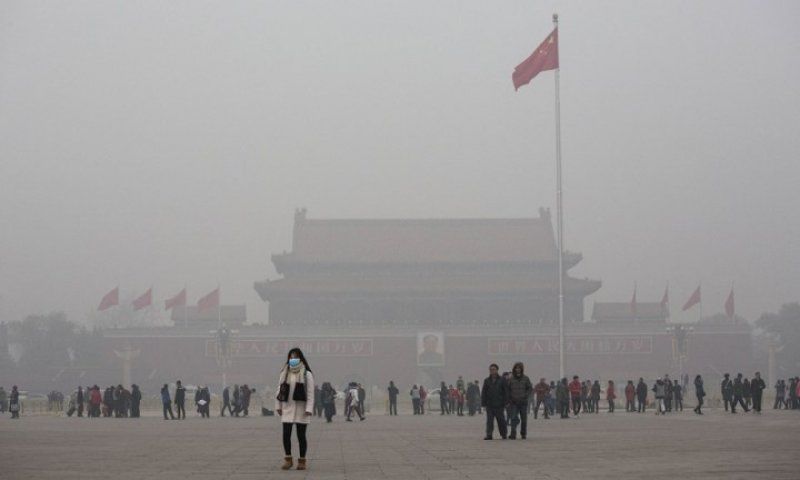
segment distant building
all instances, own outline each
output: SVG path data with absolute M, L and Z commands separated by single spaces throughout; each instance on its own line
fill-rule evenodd
M 246 309 L 246 305 L 222 305 L 218 308 L 211 308 L 200 311 L 197 306 L 178 306 L 173 308 L 171 312 L 171 319 L 176 327 L 207 328 L 217 328 L 220 323 L 226 325 L 230 328 L 239 328 L 247 321 Z
M 593 322 L 604 325 L 615 324 L 619 324 L 634 325 L 640 322 L 647 324 L 665 324 L 669 315 L 668 310 L 659 302 L 648 302 L 638 303 L 634 306 L 626 302 L 595 302 L 593 308 L 591 318 Z
M 558 254 L 549 211 L 541 208 L 539 218 L 505 219 L 318 220 L 307 218 L 305 209 L 296 212 L 292 251 L 271 256 L 281 279 L 256 283 L 255 288 L 263 300 L 269 302 L 269 324 L 281 326 L 458 328 L 467 326 L 552 325 L 558 322 Z M 600 288 L 600 281 L 576 279 L 566 275 L 564 279 L 565 321 L 572 323 L 583 323 L 584 298 Z M 580 254 L 567 252 L 564 257 L 565 273 L 583 259 Z

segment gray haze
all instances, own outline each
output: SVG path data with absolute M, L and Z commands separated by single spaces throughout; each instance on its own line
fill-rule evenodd
M 5 0 L 0 9 L 0 316 L 15 321 L 30 313 L 63 310 L 80 322 L 117 283 L 125 302 L 153 285 L 157 303 L 188 284 L 190 303 L 220 283 L 223 303 L 247 303 L 249 321 L 264 321 L 267 310 L 251 286 L 255 280 L 276 276 L 268 255 L 290 249 L 294 208 L 306 206 L 311 218 L 504 217 L 536 216 L 539 205 L 554 208 L 553 72 L 545 72 L 515 93 L 510 73 L 552 29 L 550 14 L 559 11 L 567 249 L 583 252 L 585 260 L 572 273 L 604 280 L 603 289 L 586 300 L 628 300 L 637 281 L 639 301 L 657 301 L 669 281 L 673 313 L 702 280 L 705 313 L 718 312 L 734 280 L 738 312 L 750 319 L 798 298 L 800 279 L 800 164 L 800 2 L 709 2 L 354 1 L 318 2 L 46 2 Z

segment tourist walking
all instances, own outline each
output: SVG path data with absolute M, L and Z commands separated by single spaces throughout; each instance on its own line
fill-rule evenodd
M 21 404 L 20 404 L 18 387 L 15 385 L 13 385 L 9 398 L 9 410 L 11 414 L 11 419 L 19 419 L 20 417 Z
M 318 417 L 322 417 L 323 413 L 323 404 L 321 400 L 321 388 L 319 385 L 315 385 L 314 392 L 314 415 Z
M 480 388 L 477 380 L 468 384 L 466 393 L 468 410 L 468 416 L 474 416 L 478 410 L 480 403 Z
M 185 399 L 186 389 L 182 385 L 181 381 L 179 379 L 176 383 L 176 387 L 174 397 L 174 403 L 176 407 L 176 415 L 178 419 L 185 419 Z
M 635 406 L 636 388 L 634 385 L 632 380 L 628 380 L 627 384 L 625 388 L 626 408 L 626 412 L 635 412 Z
M 507 390 L 507 386 L 504 379 L 499 374 L 499 369 L 498 365 L 493 363 L 489 366 L 490 374 L 484 381 L 481 393 L 481 404 L 486 410 L 486 433 L 485 440 L 492 440 L 495 420 L 502 439 L 507 439 L 507 427 L 504 413 L 504 409 L 508 402 Z
M 596 414 L 599 413 L 599 403 L 601 395 L 601 388 L 599 380 L 595 380 L 591 387 L 591 398 L 592 412 Z
M 727 412 L 729 411 L 729 407 L 734 408 L 732 405 L 733 395 L 733 383 L 730 377 L 729 373 L 725 373 L 722 381 L 720 386 L 725 410 Z
M 299 348 L 293 348 L 288 352 L 287 360 L 280 373 L 279 380 L 278 393 L 275 404 L 275 411 L 280 416 L 283 430 L 284 462 L 281 468 L 285 470 L 291 469 L 293 465 L 291 438 L 292 429 L 295 428 L 299 446 L 299 456 L 296 470 L 305 470 L 307 466 L 306 458 L 307 446 L 307 428 L 313 414 L 314 402 L 314 378 L 309 365 L 302 352 Z
M 516 439 L 517 425 L 520 425 L 520 435 L 522 439 L 526 439 L 527 429 L 528 401 L 533 390 L 533 387 L 529 377 L 524 374 L 524 366 L 522 362 L 516 362 L 513 367 L 507 383 L 509 408 L 509 422 L 511 426 L 511 430 L 509 436 L 510 439 Z
M 637 384 L 636 390 L 638 407 L 638 413 L 645 413 L 646 409 L 648 391 L 648 387 L 641 376 Z
M 742 385 L 743 395 L 747 408 L 752 408 L 752 393 L 750 381 L 746 376 L 743 380 Z
M 744 409 L 745 413 L 749 412 L 749 409 L 744 401 L 744 385 L 742 379 L 743 375 L 740 373 L 738 373 L 736 379 L 734 379 L 732 387 L 733 395 L 733 400 L 731 406 L 731 413 L 736 414 L 736 405 L 739 404 Z
M 615 404 L 614 402 L 616 398 L 615 386 L 613 381 L 609 379 L 607 386 L 606 393 L 606 397 L 608 404 L 608 413 L 614 413 L 615 409 Z
M 75 400 L 75 404 L 77 408 L 77 417 L 83 417 L 84 407 L 84 392 L 81 386 L 79 386 L 76 395 Z
M 420 391 L 417 385 L 413 385 L 413 386 L 409 393 L 412 401 L 413 415 L 420 415 Z
M 142 396 L 139 386 L 133 383 L 131 390 L 130 397 L 130 414 L 131 418 L 140 418 L 140 407 Z
M 395 385 L 393 381 L 390 381 L 389 386 L 387 390 L 388 391 L 389 409 L 389 415 L 397 416 L 397 400 L 399 393 L 399 389 Z
M 569 405 L 571 393 L 568 386 L 566 377 L 563 377 L 559 383 L 556 388 L 556 399 L 558 406 L 558 410 L 560 414 L 560 418 L 564 419 L 569 418 Z
M 171 405 L 171 401 L 168 386 L 167 384 L 164 384 L 160 392 L 161 396 L 163 411 L 164 420 L 172 419 L 173 421 L 175 418 Z M 167 414 L 170 414 L 168 419 Z
M 440 405 L 441 415 L 450 414 L 449 401 L 449 390 L 443 380 L 440 385 L 440 391 L 439 395 L 440 399 Z
M 753 404 L 753 408 L 757 413 L 761 413 L 762 409 L 762 401 L 763 391 L 766 387 L 764 380 L 760 377 L 760 372 L 756 372 L 754 377 L 750 383 L 750 386 Z
M 352 421 L 351 416 L 354 410 L 359 417 L 359 420 L 362 421 L 365 419 L 363 412 L 360 407 L 360 403 L 358 399 L 358 386 L 355 382 L 351 382 L 347 393 L 346 404 L 346 421 Z
M 100 415 L 102 400 L 102 396 L 100 392 L 99 386 L 95 384 L 92 388 L 90 392 L 90 398 L 89 417 L 94 418 L 98 418 Z
M 657 379 L 654 385 L 653 390 L 655 395 L 656 405 L 656 415 L 662 414 L 662 415 L 666 413 L 665 398 L 666 392 L 666 388 L 665 381 L 661 379 Z
M 332 422 L 332 418 L 336 413 L 335 402 L 336 396 L 336 392 L 329 382 L 325 382 L 322 387 L 320 397 L 323 407 L 327 424 Z
M 786 391 L 786 385 L 784 380 L 780 378 L 777 382 L 775 386 L 776 393 L 775 398 L 773 409 L 787 408 L 786 399 L 785 401 Z
M 683 411 L 683 389 L 679 382 L 676 381 L 673 386 L 673 395 L 674 407 L 675 411 Z
M 359 410 L 362 416 L 366 415 L 365 414 L 365 409 L 366 391 L 360 383 L 357 386 L 357 398 Z
M 576 374 L 573 378 L 572 382 L 569 383 L 568 387 L 570 395 L 570 399 L 572 403 L 573 415 L 577 418 L 581 410 L 581 401 L 582 389 L 586 387 L 580 382 L 579 378 Z
M 694 410 L 695 413 L 702 415 L 702 407 L 704 402 L 704 398 L 706 394 L 704 388 L 702 376 L 698 374 L 695 378 L 694 381 L 695 394 L 697 399 L 697 405 Z
M 220 412 L 220 416 L 223 417 L 225 416 L 225 410 L 228 410 L 230 416 L 233 416 L 233 411 L 231 406 L 230 389 L 228 386 L 225 386 L 222 393 L 222 406 Z
M 535 404 L 533 411 L 534 419 L 538 418 L 539 405 L 543 405 L 543 415 L 545 419 L 549 419 L 549 408 L 546 402 L 548 394 L 550 393 L 550 387 L 545 378 L 541 378 L 534 388 L 535 400 Z

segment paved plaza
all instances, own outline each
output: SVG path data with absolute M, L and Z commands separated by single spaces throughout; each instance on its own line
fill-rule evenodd
M 528 440 L 483 441 L 484 417 L 371 415 L 365 422 L 345 423 L 340 415 L 331 425 L 318 420 L 310 426 L 309 471 L 279 471 L 282 453 L 279 422 L 273 417 L 200 419 L 191 415 L 186 421 L 167 421 L 152 415 L 139 419 L 97 419 L 32 416 L 14 422 L 6 416 L 0 419 L 0 478 L 5 479 L 185 479 L 440 479 L 670 479 L 800 479 L 800 412 L 768 410 L 764 415 L 732 415 L 713 409 L 700 418 L 690 411 L 661 417 L 651 414 L 583 414 L 580 419 L 531 421 Z

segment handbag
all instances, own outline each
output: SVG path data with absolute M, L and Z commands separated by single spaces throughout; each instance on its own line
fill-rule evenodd
M 290 387 L 288 383 L 284 381 L 284 382 L 280 384 L 279 391 L 277 396 L 277 400 L 280 402 L 287 402 L 288 400 Z
M 9 407 L 9 412 L 18 412 L 20 408 L 19 402 L 15 404 L 11 404 Z

